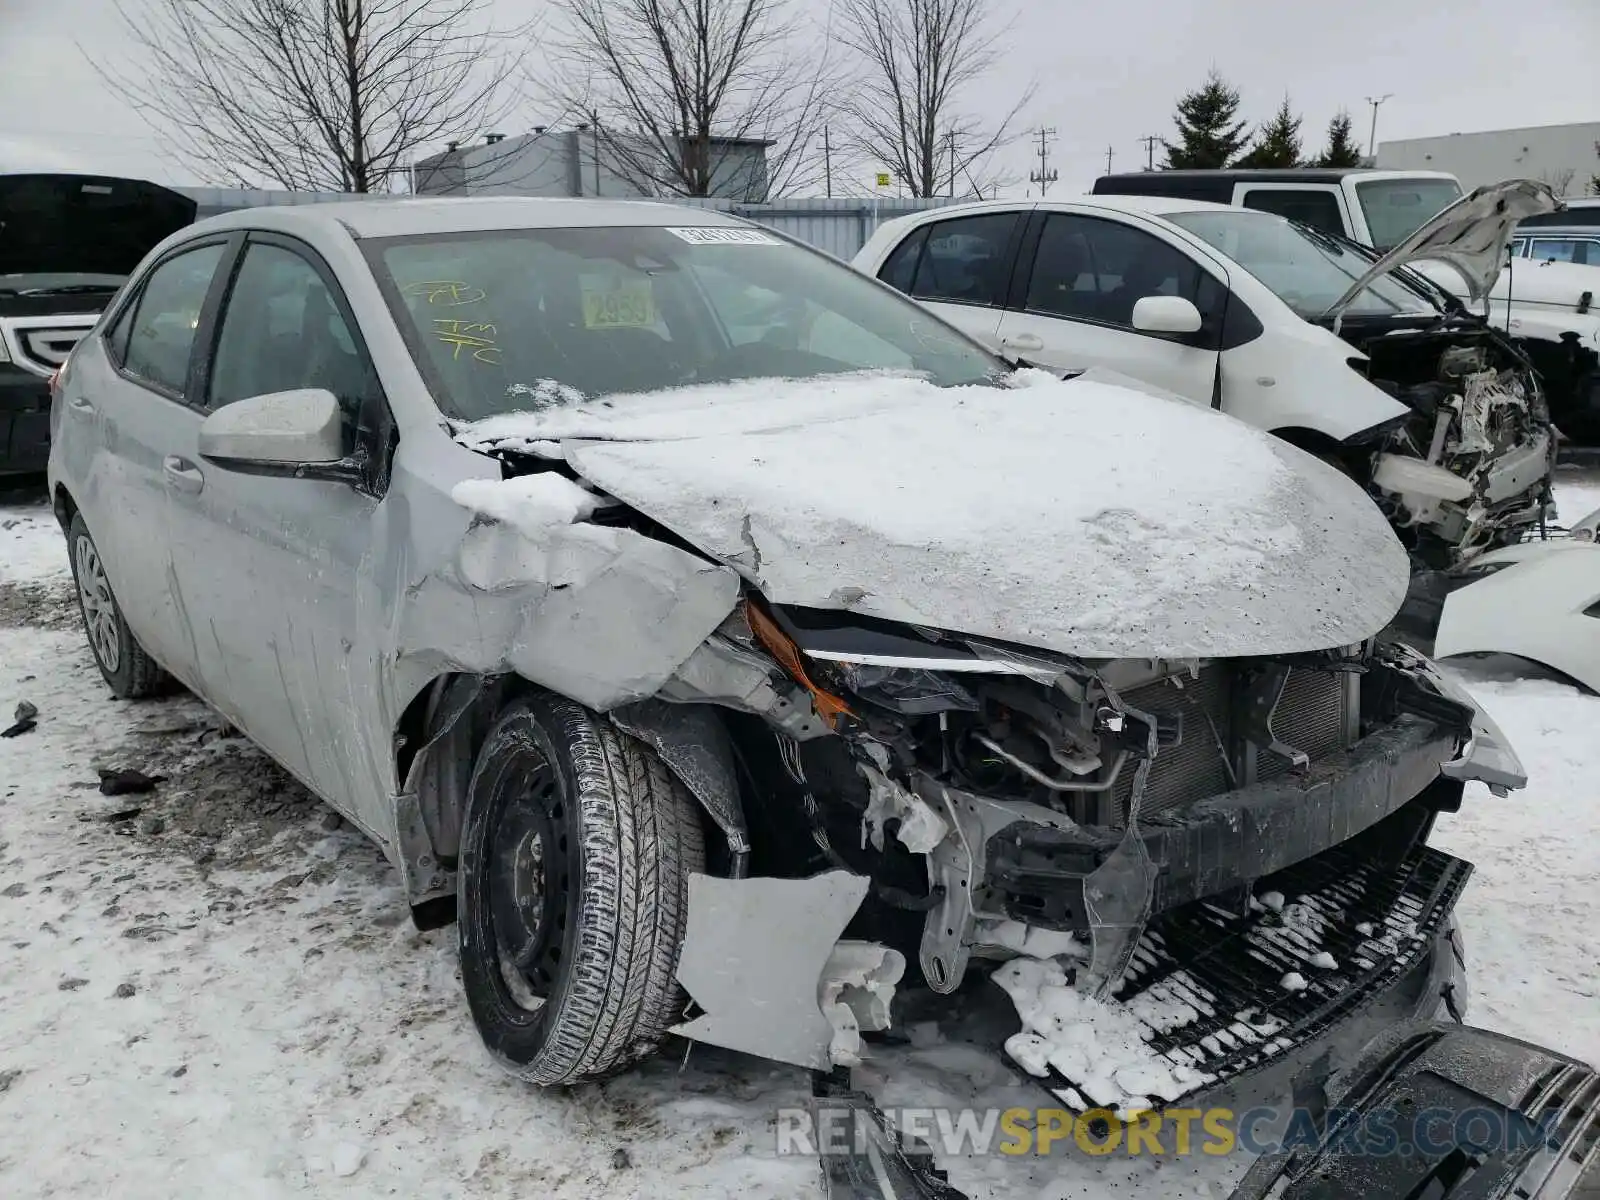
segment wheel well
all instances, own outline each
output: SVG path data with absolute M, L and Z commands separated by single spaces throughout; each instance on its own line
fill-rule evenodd
M 73 517 L 78 513 L 78 507 L 64 485 L 58 484 L 52 497 L 52 505 L 55 517 L 63 530 L 69 529 Z
M 1320 431 L 1303 427 L 1286 427 L 1271 431 L 1274 436 L 1318 457 L 1341 457 L 1346 449 L 1341 443 L 1329 435 Z

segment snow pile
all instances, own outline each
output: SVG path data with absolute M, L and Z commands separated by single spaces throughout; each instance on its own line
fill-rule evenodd
M 1382 517 L 1349 481 L 1259 431 L 1193 405 L 1095 380 L 1027 379 L 1024 386 L 939 388 L 921 378 L 878 374 L 795 381 L 765 379 L 592 401 L 491 418 L 457 429 L 459 441 L 481 451 L 560 441 L 570 464 L 588 481 L 655 518 L 703 550 L 738 566 L 779 602 L 831 608 L 1094 656 L 1182 656 L 1283 652 L 1349 643 L 1383 626 L 1399 603 L 1406 581 L 1405 559 Z
M 1058 931 L 1007 919 L 980 919 L 974 938 L 975 943 L 1005 949 L 1035 959 L 1069 958 L 1087 960 L 1093 948 L 1070 931 Z
M 591 516 L 601 501 L 593 493 L 558 473 L 549 471 L 500 480 L 480 479 L 462 481 L 452 488 L 451 496 L 456 503 L 478 514 L 510 525 L 524 532 L 535 533 L 551 526 L 571 524 Z
M 1152 1050 L 1148 1042 L 1155 1032 L 1166 1032 L 1195 1019 L 1195 1008 L 1177 1000 L 1141 995 L 1127 1002 L 1097 1000 L 1071 986 L 1063 969 L 1053 962 L 1018 957 L 1000 968 L 990 977 L 1010 996 L 1023 1023 L 1023 1030 L 1006 1041 L 1007 1054 L 1033 1076 L 1045 1077 L 1051 1069 L 1076 1082 L 1092 1104 L 1126 1115 L 1151 1108 L 1157 1099 L 1171 1103 L 1209 1079 L 1189 1066 L 1174 1063 Z M 1086 1107 L 1065 1096 L 1076 1107 Z

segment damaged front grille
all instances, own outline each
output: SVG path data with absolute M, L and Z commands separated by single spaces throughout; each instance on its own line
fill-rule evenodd
M 1235 669 L 1226 663 L 1214 663 L 1202 668 L 1197 679 L 1184 674 L 1127 691 L 1122 698 L 1132 709 L 1181 718 L 1181 742 L 1160 749 L 1148 774 L 1140 819 L 1147 820 L 1253 781 L 1275 778 L 1291 769 L 1288 759 L 1262 751 L 1257 754 L 1253 773 L 1237 712 L 1240 686 Z M 1307 754 L 1312 764 L 1350 745 L 1354 741 L 1355 692 L 1350 675 L 1299 668 L 1291 670 L 1272 718 L 1272 728 L 1281 741 Z M 1117 823 L 1127 823 L 1134 775 L 1128 770 L 1113 789 Z
M 1234 912 L 1212 900 L 1197 901 L 1153 918 L 1139 941 L 1114 1000 L 1123 1005 L 1143 996 L 1161 1010 L 1185 1012 L 1180 1022 L 1144 1026 L 1149 1049 L 1193 1080 L 1189 1093 L 1265 1065 L 1326 1032 L 1396 985 L 1424 959 L 1472 873 L 1470 864 L 1422 844 L 1397 863 L 1374 862 L 1360 840 L 1335 847 L 1259 882 L 1246 912 Z M 1049 1083 L 1069 1104 L 1094 1095 L 1093 1086 L 1054 1071 Z

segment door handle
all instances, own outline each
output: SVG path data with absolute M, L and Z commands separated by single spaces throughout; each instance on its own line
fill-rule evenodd
M 1042 338 L 1029 332 L 1005 336 L 1002 340 L 1005 345 L 1020 350 L 1035 351 L 1043 349 L 1044 345 Z
M 90 412 L 94 412 L 94 405 L 87 398 L 80 395 L 74 395 L 68 401 L 68 406 L 78 411 Z
M 197 466 L 188 460 L 177 456 L 167 456 L 163 461 L 163 474 L 170 485 L 176 490 L 191 494 L 198 494 L 204 486 L 204 476 Z

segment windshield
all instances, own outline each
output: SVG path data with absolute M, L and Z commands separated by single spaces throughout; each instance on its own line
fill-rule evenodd
M 1407 238 L 1429 220 L 1463 195 L 1456 181 L 1444 179 L 1407 179 L 1397 178 L 1356 183 L 1356 192 L 1375 248 L 1384 253 Z
M 503 231 L 381 239 L 367 250 L 413 351 L 447 416 L 467 421 L 530 407 L 529 397 L 591 398 L 758 377 L 804 378 L 873 369 L 922 374 L 943 387 L 993 379 L 1004 367 L 975 344 L 905 299 L 824 256 L 750 228 L 609 227 Z
M 1301 316 L 1313 320 L 1321 317 L 1374 262 L 1355 248 L 1319 232 L 1271 214 L 1242 210 L 1173 213 L 1167 218 L 1198 236 L 1249 272 Z M 1345 311 L 1352 315 L 1432 314 L 1438 307 L 1424 294 L 1387 275 L 1370 283 Z

